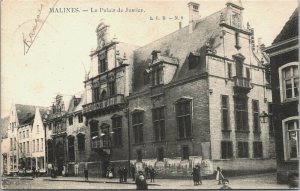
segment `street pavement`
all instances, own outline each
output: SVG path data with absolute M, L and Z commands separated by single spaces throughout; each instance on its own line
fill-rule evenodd
M 119 183 L 117 178 L 110 179 L 104 178 L 89 178 L 89 181 L 85 181 L 83 177 L 61 177 L 53 178 L 45 177 L 33 178 L 35 179 L 29 178 L 25 179 L 21 178 L 9 178 L 7 177 L 2 179 L 2 188 L 5 189 L 135 189 L 136 187 L 134 183 L 130 177 L 127 183 Z M 276 184 L 276 173 L 266 173 L 266 174 L 262 174 L 242 176 L 229 178 L 230 182 L 229 186 L 235 189 L 278 189 L 282 190 L 284 189 L 288 189 L 288 186 L 283 184 Z M 219 189 L 221 186 L 217 184 L 217 180 L 203 180 L 203 184 L 195 186 L 194 187 L 192 179 L 156 179 L 154 183 L 148 181 L 149 189 L 215 189 Z

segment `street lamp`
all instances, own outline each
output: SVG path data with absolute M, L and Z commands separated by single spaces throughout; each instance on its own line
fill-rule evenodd
M 262 123 L 267 123 L 268 122 L 268 118 L 272 116 L 272 115 L 270 112 L 269 114 L 264 111 L 259 115 L 260 121 Z

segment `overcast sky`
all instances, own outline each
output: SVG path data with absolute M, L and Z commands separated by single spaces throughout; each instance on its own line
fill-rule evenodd
M 12 103 L 46 106 L 50 106 L 53 99 L 58 92 L 68 96 L 84 89 L 83 79 L 84 81 L 85 70 L 89 71 L 90 63 L 89 53 L 91 49 L 96 47 L 96 35 L 95 30 L 101 18 L 105 18 L 110 25 L 112 31 L 120 41 L 142 46 L 150 42 L 166 35 L 178 29 L 179 21 L 171 20 L 160 21 L 150 20 L 150 17 L 183 17 L 182 26 L 188 25 L 188 15 L 187 0 L 160 1 L 140 0 L 123 1 L 91 0 L 76 0 L 71 2 L 67 0 L 59 0 L 55 7 L 60 8 L 77 8 L 81 12 L 73 13 L 49 13 L 49 8 L 53 6 L 56 0 L 31 1 L 27 0 L 3 0 L 1 4 L 1 16 L 2 20 L 1 31 L 1 105 L 2 117 L 7 115 Z M 255 38 L 261 37 L 263 44 L 270 45 L 299 3 L 295 0 L 283 0 L 279 1 L 271 0 L 247 1 L 242 1 L 244 9 L 244 26 L 248 20 L 255 31 Z M 225 7 L 226 1 L 207 1 L 194 1 L 200 3 L 199 11 L 202 18 L 207 16 Z M 44 23 L 27 54 L 24 55 L 23 33 L 27 40 L 35 25 L 35 20 L 38 14 Z M 131 13 L 118 13 L 90 12 L 91 8 L 96 9 L 104 8 L 115 9 L 122 8 L 125 12 L 125 8 L 138 9 L 143 9 L 143 12 Z M 37 29 L 33 32 L 36 34 L 42 23 L 38 22 Z

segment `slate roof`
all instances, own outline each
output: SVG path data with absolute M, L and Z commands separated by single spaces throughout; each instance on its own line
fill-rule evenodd
M 84 105 L 85 97 L 84 91 L 82 91 L 74 95 L 71 99 L 69 103 L 69 106 L 67 110 L 69 114 L 70 113 L 77 112 L 82 110 L 82 105 Z M 78 105 L 74 106 L 74 99 L 80 99 L 80 103 L 79 101 Z
M 44 112 L 45 114 L 47 110 L 47 108 L 45 107 L 36 106 L 28 105 L 16 104 L 16 109 L 17 115 L 19 122 L 19 124 L 20 126 L 28 123 L 33 123 L 33 122 L 35 115 L 36 108 L 38 107 L 40 111 L 42 117 Z
M 225 17 L 227 13 L 227 7 L 219 11 L 198 21 L 197 22 L 194 29 L 192 33 L 189 33 L 189 26 L 180 29 L 162 38 L 152 42 L 134 51 L 133 78 L 133 92 L 146 90 L 147 88 L 143 83 L 144 76 L 144 72 L 148 67 L 149 63 L 151 63 L 151 56 L 152 51 L 156 50 L 161 52 L 161 56 L 172 57 L 178 59 L 178 67 L 176 72 L 172 80 L 173 82 L 184 78 L 187 76 L 191 76 L 199 74 L 200 70 L 200 66 L 198 65 L 199 68 L 195 70 L 188 70 L 188 57 L 191 52 L 201 52 L 201 48 L 208 42 L 212 42 L 212 47 L 216 47 L 221 45 L 220 37 L 221 33 L 221 28 L 219 25 L 221 12 Z
M 297 7 L 289 19 L 286 23 L 281 31 L 274 40 L 272 44 L 273 44 L 292 38 L 298 36 L 298 12 L 299 8 Z

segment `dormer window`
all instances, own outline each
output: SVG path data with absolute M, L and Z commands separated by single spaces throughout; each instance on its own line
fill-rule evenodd
M 104 72 L 107 71 L 108 68 L 107 67 L 106 57 L 105 54 L 101 54 L 103 55 L 98 55 L 98 72 L 99 74 Z
M 163 84 L 163 69 L 160 67 L 152 71 L 152 86 L 155 86 Z
M 200 62 L 200 53 L 194 52 L 192 54 L 191 52 L 188 59 L 189 63 L 189 69 L 192 70 L 190 69 L 195 69 Z

